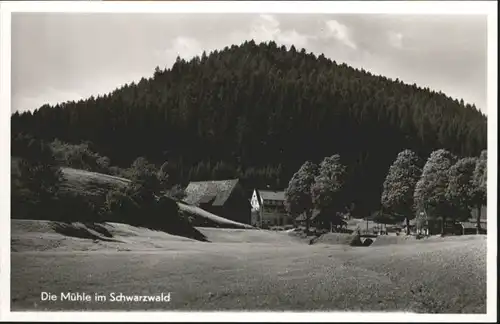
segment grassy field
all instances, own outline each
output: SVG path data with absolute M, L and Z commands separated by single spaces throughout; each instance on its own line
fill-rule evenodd
M 63 234 L 49 222 L 13 221 L 12 228 L 12 267 L 11 309 L 16 310 L 220 310 L 336 310 L 436 312 L 455 313 L 486 313 L 486 236 L 436 238 L 405 243 L 389 242 L 381 246 L 353 247 L 341 244 L 325 244 L 320 242 L 310 245 L 284 232 L 234 229 L 200 229 L 211 242 L 206 243 L 121 224 L 105 224 L 114 241 L 71 237 Z M 74 292 L 99 293 L 108 296 L 111 292 L 129 295 L 149 295 L 170 293 L 170 302 L 98 302 L 40 301 L 41 292 L 59 293 Z

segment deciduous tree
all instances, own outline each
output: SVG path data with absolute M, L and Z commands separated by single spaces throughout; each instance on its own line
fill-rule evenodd
M 58 196 L 62 178 L 62 174 L 60 169 L 49 145 L 43 141 L 34 138 L 29 135 L 18 135 L 13 138 L 12 145 L 12 154 L 17 157 L 13 164 L 12 177 L 11 181 L 13 210 L 14 213 L 24 214 L 22 217 L 29 217 L 34 218 L 39 216 L 31 213 L 38 213 L 50 215 L 55 212 L 54 203 Z
M 324 158 L 319 167 L 318 173 L 311 188 L 311 194 L 313 206 L 320 211 L 322 216 L 330 218 L 323 220 L 332 222 L 338 216 L 338 214 L 343 208 L 344 203 L 341 199 L 341 193 L 344 183 L 346 171 L 346 167 L 341 163 L 340 156 L 338 154 Z M 338 224 L 337 218 L 335 223 Z
M 477 161 L 475 169 L 473 173 L 473 178 L 472 195 L 474 203 L 477 209 L 477 217 L 476 221 L 477 233 L 479 234 L 481 227 L 481 221 L 480 221 L 482 206 L 486 206 L 487 202 L 487 151 L 483 150 L 480 155 Z
M 294 217 L 301 214 L 305 214 L 306 232 L 309 232 L 310 221 L 312 214 L 313 204 L 311 194 L 311 188 L 315 181 L 318 166 L 310 161 L 306 161 L 296 173 L 292 177 L 285 191 L 285 206 L 288 212 Z
M 450 207 L 446 195 L 449 179 L 449 170 L 456 161 L 456 156 L 444 149 L 440 149 L 431 153 L 423 169 L 422 175 L 416 184 L 414 198 L 416 208 L 417 212 L 422 211 L 435 220 L 441 219 L 441 231 L 444 235 L 444 222 L 449 215 L 450 211 Z
M 422 173 L 420 158 L 412 151 L 407 149 L 399 153 L 396 159 L 390 167 L 383 185 L 383 190 L 381 200 L 382 205 L 386 210 L 394 215 L 401 221 L 406 218 L 407 235 L 409 233 L 409 220 L 414 218 L 415 213 L 414 206 L 414 197 L 415 187 Z
M 452 208 L 454 218 L 458 220 L 467 220 L 470 216 L 471 208 L 474 202 L 473 200 L 474 188 L 473 177 L 477 162 L 476 158 L 467 157 L 459 160 L 449 169 L 449 180 L 446 195 L 447 200 Z

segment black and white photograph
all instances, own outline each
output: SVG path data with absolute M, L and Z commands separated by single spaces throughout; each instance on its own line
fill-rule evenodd
M 437 13 L 420 9 L 397 12 L 341 10 L 332 3 L 313 13 L 306 2 L 254 3 L 249 11 L 235 2 L 225 2 L 232 9 L 218 12 L 207 4 L 155 3 L 159 10 L 124 10 L 126 3 L 89 3 L 81 10 L 48 8 L 39 10 L 17 9 L 2 2 L 2 28 L 2 44 L 10 45 L 9 57 L 2 46 L 2 113 L 5 118 L 4 171 L 9 187 L 3 195 L 2 277 L 6 276 L 2 307 L 10 315 L 56 313 L 54 321 L 70 312 L 108 312 L 181 312 L 260 312 L 284 314 L 317 313 L 405 314 L 407 320 L 425 314 L 473 314 L 469 321 L 496 319 L 496 177 L 497 56 L 496 3 L 479 2 L 476 12 L 472 2 L 462 1 L 464 7 L 443 3 Z M 234 320 L 248 320 L 247 315 L 238 314 Z M 388 5 L 380 1 L 367 6 Z

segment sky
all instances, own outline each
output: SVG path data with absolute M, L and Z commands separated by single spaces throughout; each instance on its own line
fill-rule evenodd
M 12 55 L 11 83 L 12 95 L 12 112 L 38 109 L 42 105 L 82 99 L 107 93 L 127 83 L 152 76 L 155 67 L 170 67 L 178 56 L 188 59 L 196 55 L 253 39 L 257 42 L 273 40 L 280 45 L 294 46 L 299 50 L 303 48 L 318 55 L 322 53 L 333 60 L 408 83 L 426 87 L 472 104 L 486 113 L 487 45 L 487 16 L 460 15 L 390 15 L 348 14 L 153 14 L 106 13 L 12 13 Z

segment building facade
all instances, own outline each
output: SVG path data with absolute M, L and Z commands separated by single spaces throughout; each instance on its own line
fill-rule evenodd
M 252 210 L 252 221 L 253 225 L 263 228 L 267 228 L 273 226 L 281 226 L 290 225 L 293 223 L 291 218 L 286 211 L 284 203 L 285 199 L 284 191 L 275 191 L 254 189 L 251 200 Z

